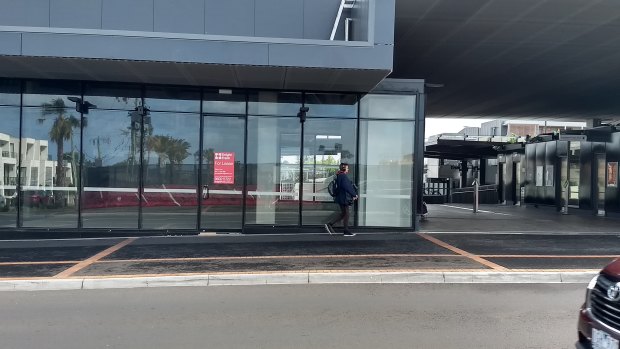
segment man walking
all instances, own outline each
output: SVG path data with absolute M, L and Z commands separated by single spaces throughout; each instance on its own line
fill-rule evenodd
M 337 217 L 326 224 L 324 226 L 327 232 L 331 235 L 336 234 L 333 225 L 341 220 L 344 228 L 344 236 L 347 237 L 355 236 L 356 235 L 349 230 L 349 208 L 358 197 L 357 191 L 347 175 L 349 171 L 349 165 L 346 163 L 340 163 L 339 170 L 336 176 L 336 182 L 337 192 L 334 199 L 340 208 L 340 212 Z

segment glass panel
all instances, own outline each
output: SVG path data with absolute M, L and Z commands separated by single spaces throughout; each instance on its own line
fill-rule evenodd
M 244 91 L 233 90 L 229 89 L 220 89 L 216 90 L 205 90 L 203 99 L 203 112 L 213 114 L 230 114 L 245 115 L 246 111 L 246 95 Z
M 597 160 L 597 176 L 598 198 L 598 211 L 605 211 L 605 203 L 606 181 L 606 158 L 605 154 L 597 154 L 596 158 Z
M 363 120 L 360 125 L 360 171 L 359 175 L 360 183 L 359 224 L 363 226 L 386 226 L 411 227 L 412 198 L 413 148 L 414 122 L 376 121 Z
M 347 94 L 341 94 L 307 93 L 305 99 L 305 106 L 310 107 L 307 116 L 312 117 L 336 117 L 357 118 L 357 95 Z
M 580 172 L 580 142 L 570 142 L 569 151 L 569 205 L 577 207 L 579 206 L 579 194 Z
M 200 90 L 196 89 L 185 89 L 169 87 L 150 87 L 146 89 L 145 98 L 145 106 L 152 111 L 190 112 L 195 113 L 200 113 Z
M 343 119 L 339 120 L 331 119 L 308 119 L 305 124 L 304 133 L 304 149 L 303 196 L 302 221 L 304 225 L 315 225 L 327 223 L 339 212 L 339 208 L 327 191 L 327 186 L 338 170 L 338 165 L 342 162 L 348 163 L 350 171 L 348 175 L 351 180 L 355 179 L 356 128 L 357 120 Z M 354 218 L 352 214 L 350 218 L 352 223 Z
M 201 224 L 203 228 L 214 229 L 241 229 L 242 218 L 244 161 L 244 140 L 245 118 L 241 117 L 236 118 L 211 116 L 205 116 L 203 138 L 202 203 Z
M 296 116 L 300 109 L 302 102 L 301 93 L 291 92 L 263 91 L 250 93 L 248 106 L 249 114 L 260 115 Z
M 20 82 L 17 80 L 4 79 L 0 79 L 0 105 L 9 105 L 20 106 Z
M 522 166 L 521 162 L 516 162 L 518 163 L 515 163 L 516 168 L 515 173 L 516 178 L 515 179 L 515 184 L 518 191 L 522 183 Z
M 20 112 L 18 107 L 0 107 L 0 169 L 1 173 L 0 180 L 0 227 L 16 227 L 16 213 L 17 183 L 19 156 L 19 124 Z
M 299 181 L 300 161 L 301 125 L 298 119 L 285 118 L 249 117 L 248 124 L 248 176 L 246 212 L 246 224 L 264 224 L 295 225 L 299 224 L 299 205 L 295 185 Z
M 158 229 L 197 229 L 197 191 L 200 115 L 194 114 L 150 113 L 150 124 L 145 123 L 144 160 L 144 177 L 143 212 L 142 223 L 143 228 Z
M 132 110 L 141 105 L 141 91 L 140 87 L 125 84 L 121 85 L 103 84 L 87 84 L 85 90 L 85 100 L 95 105 L 99 109 L 111 109 Z
M 80 115 L 71 109 L 59 107 L 64 105 L 64 100 L 55 96 L 51 96 L 48 102 L 42 104 L 40 108 L 23 108 L 23 133 L 22 166 L 25 172 L 21 179 L 22 211 L 22 223 L 23 227 L 76 228 L 78 220 L 77 178 L 80 159 L 79 147 L 80 143 Z
M 415 116 L 415 96 L 407 95 L 390 95 L 370 94 L 365 96 L 361 99 L 360 114 L 360 118 L 391 119 L 408 119 L 413 120 Z
M 132 123 L 130 113 L 126 111 L 91 110 L 89 114 L 83 133 L 84 138 L 83 147 L 84 156 L 82 221 L 85 228 L 138 228 L 138 210 L 139 200 L 138 193 L 141 132 L 139 123 Z
M 40 81 L 26 81 L 23 99 L 24 106 L 32 106 L 39 107 L 44 104 L 55 102 L 55 107 L 65 107 L 73 109 L 75 108 L 75 104 L 67 99 L 70 97 L 79 97 L 81 94 L 81 84 L 78 82 L 68 82 L 53 80 L 42 80 Z
M 566 204 L 567 196 L 566 191 L 567 187 L 566 187 L 568 179 L 568 161 L 567 157 L 561 157 L 560 160 L 561 172 L 560 177 L 561 175 L 561 206 L 563 211 L 565 209 L 564 208 Z

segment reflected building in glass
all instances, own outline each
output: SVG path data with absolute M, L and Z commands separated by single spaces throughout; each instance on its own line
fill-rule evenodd
M 264 232 L 322 232 L 322 227 L 338 209 L 326 188 L 342 162 L 350 165 L 349 175 L 358 188 L 360 200 L 353 206 L 350 224 L 356 229 L 415 230 L 422 176 L 413 164 L 422 162 L 423 80 L 386 80 L 393 67 L 394 0 L 358 2 L 340 10 L 341 0 L 328 0 L 318 3 L 284 0 L 269 1 L 243 0 L 249 6 L 234 7 L 224 1 L 199 1 L 201 9 L 165 7 L 163 2 L 140 4 L 103 1 L 102 6 L 33 0 L 28 6 L 14 6 L 12 22 L 0 15 L 0 31 L 18 25 L 0 36 L 0 40 L 22 67 L 9 74 L 0 69 L 0 230 L 27 231 L 97 232 L 194 233 L 201 231 L 257 233 Z M 133 11 L 154 16 L 126 16 Z M 304 19 L 293 23 L 282 19 L 299 17 Z M 29 19 L 50 18 L 43 24 Z M 12 46 L 14 37 L 19 37 L 20 45 Z M 333 21 L 340 12 L 342 21 Z

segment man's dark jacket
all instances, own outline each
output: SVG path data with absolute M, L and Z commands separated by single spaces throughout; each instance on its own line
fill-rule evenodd
M 353 205 L 353 198 L 358 194 L 352 182 L 344 172 L 338 172 L 336 179 L 337 187 L 338 188 L 336 197 L 334 201 L 340 205 Z

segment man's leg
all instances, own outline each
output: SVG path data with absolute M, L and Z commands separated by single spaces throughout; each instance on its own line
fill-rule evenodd
M 343 218 L 343 215 L 342 206 L 340 206 L 340 212 L 336 212 L 333 214 L 334 218 L 329 220 L 324 226 L 326 231 L 331 235 L 335 234 L 336 233 L 333 227 L 334 223 L 335 224 Z
M 355 234 L 350 232 L 349 227 L 349 206 L 347 205 L 342 205 L 341 208 L 343 219 L 344 232 L 344 236 L 355 236 Z

